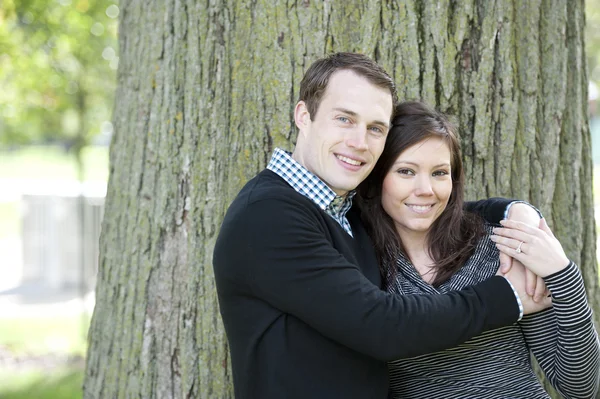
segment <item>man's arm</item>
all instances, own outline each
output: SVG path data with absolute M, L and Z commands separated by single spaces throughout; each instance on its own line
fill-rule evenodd
M 465 203 L 465 210 L 479 214 L 490 223 L 497 224 L 503 219 L 508 219 L 525 223 L 537 227 L 542 216 L 539 210 L 528 203 L 523 201 L 497 197 Z M 547 294 L 546 286 L 543 280 L 527 269 L 526 282 L 526 294 L 535 298 L 535 301 L 541 301 L 543 296 Z M 512 263 L 512 258 L 504 253 L 500 253 L 500 269 L 504 274 L 510 270 Z
M 464 209 L 470 212 L 477 213 L 490 223 L 495 224 L 499 224 L 500 220 L 509 219 L 529 223 L 529 221 L 535 219 L 531 224 L 537 226 L 542 215 L 537 209 L 530 204 L 524 201 L 498 197 L 491 197 L 493 198 L 475 201 L 469 201 L 464 203 Z
M 356 265 L 350 262 L 335 249 L 327 238 L 327 233 L 313 210 L 305 209 L 295 200 L 278 198 L 251 203 L 238 217 L 235 224 L 222 228 L 218 241 L 239 243 L 236 251 L 220 249 L 217 242 L 214 264 L 239 265 L 250 284 L 252 294 L 283 312 L 293 315 L 324 335 L 359 352 L 385 361 L 437 351 L 455 346 L 487 330 L 514 323 L 518 317 L 518 308 L 513 291 L 503 277 L 494 277 L 482 283 L 464 290 L 443 295 L 394 296 L 382 291 L 365 277 Z
M 507 209 L 511 203 L 516 200 L 499 197 L 491 197 L 493 198 L 475 201 L 468 201 L 464 203 L 464 208 L 466 211 L 478 214 L 491 224 L 499 224 L 500 220 L 505 219 L 506 215 L 505 214 Z

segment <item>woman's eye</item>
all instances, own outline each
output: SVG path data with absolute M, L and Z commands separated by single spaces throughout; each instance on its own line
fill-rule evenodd
M 338 120 L 339 121 L 343 123 L 348 123 L 349 121 L 350 120 L 346 117 L 341 116 L 337 118 Z
M 400 169 L 397 171 L 399 174 L 406 175 L 414 175 L 414 171 L 413 171 L 409 169 Z
M 441 171 L 435 171 L 433 174 L 433 176 L 445 176 L 449 174 L 449 172 L 444 170 L 439 170 Z

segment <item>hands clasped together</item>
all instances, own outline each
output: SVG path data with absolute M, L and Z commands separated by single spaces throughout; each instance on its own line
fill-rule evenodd
M 551 306 L 551 299 L 544 295 L 547 291 L 542 279 L 566 268 L 570 263 L 560 243 L 555 237 L 543 218 L 539 221 L 539 228 L 517 221 L 505 220 L 501 221 L 503 228 L 494 228 L 494 234 L 489 238 L 494 242 L 501 253 L 509 256 L 514 260 L 511 262 L 504 262 L 498 274 L 502 275 L 510 281 L 518 292 L 523 304 L 526 314 L 535 313 Z

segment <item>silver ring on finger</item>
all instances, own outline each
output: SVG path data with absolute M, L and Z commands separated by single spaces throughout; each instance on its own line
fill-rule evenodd
M 521 247 L 523 243 L 523 241 L 521 241 L 515 251 L 517 252 L 515 253 L 520 253 L 522 252 Z

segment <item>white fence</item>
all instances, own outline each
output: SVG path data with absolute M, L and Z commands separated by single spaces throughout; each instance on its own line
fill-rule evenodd
M 22 283 L 37 282 L 58 289 L 78 287 L 87 291 L 94 289 L 98 262 L 98 247 L 104 204 L 104 196 L 68 196 L 23 194 L 22 199 L 22 258 L 23 262 Z

